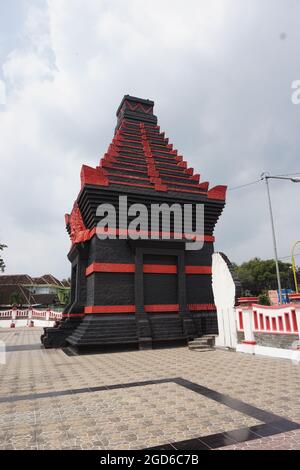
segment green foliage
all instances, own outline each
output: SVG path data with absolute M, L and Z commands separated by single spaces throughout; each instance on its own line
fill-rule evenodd
M 10 296 L 10 303 L 11 305 L 20 306 L 22 305 L 23 301 L 22 295 L 18 292 L 13 292 Z
M 237 274 L 242 284 L 243 292 L 248 291 L 254 296 L 257 296 L 268 290 L 277 290 L 276 264 L 274 260 L 262 260 L 258 258 L 254 258 L 249 261 L 243 263 L 235 268 Z M 291 264 L 279 261 L 279 268 L 282 288 L 292 288 L 291 269 Z
M 261 293 L 258 298 L 258 303 L 261 305 L 266 305 L 266 306 L 270 305 L 270 301 L 267 293 L 265 292 L 263 293 Z
M 2 258 L 1 256 L 0 258 L 0 272 L 4 272 L 5 268 L 5 264 L 3 259 Z M 3 251 L 4 248 L 7 248 L 7 246 L 3 244 L 0 244 L 0 251 Z

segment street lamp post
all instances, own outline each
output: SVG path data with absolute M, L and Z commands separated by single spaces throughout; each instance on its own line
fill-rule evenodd
M 300 183 L 300 178 L 296 178 L 280 176 L 272 176 L 267 173 L 263 173 L 261 176 L 266 182 L 266 184 L 268 199 L 270 216 L 273 242 L 274 252 L 276 271 L 277 280 L 279 296 L 279 304 L 282 304 L 282 295 L 280 275 L 278 259 L 276 239 L 274 223 L 273 213 L 270 192 L 268 180 L 271 179 L 280 179 L 287 180 L 291 181 L 295 183 Z

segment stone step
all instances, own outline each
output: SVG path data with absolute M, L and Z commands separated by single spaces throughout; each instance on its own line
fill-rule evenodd
M 206 343 L 210 341 L 208 338 L 204 338 L 200 337 L 201 338 L 194 338 L 193 341 L 202 342 L 202 343 Z
M 209 347 L 214 346 L 215 340 L 215 335 L 206 335 L 196 338 L 189 342 L 189 344 L 195 345 L 199 344 L 200 345 L 205 345 Z
M 129 340 L 135 341 L 138 339 L 137 335 L 125 335 L 107 336 L 87 335 L 80 335 L 74 334 L 68 337 L 73 340 L 71 341 L 76 341 L 81 342 L 82 340 L 95 341 L 103 342 L 104 341 L 114 341 L 126 339 L 131 339 Z
M 189 348 L 198 348 L 200 349 L 211 348 L 211 346 L 207 344 L 201 344 L 190 342 L 188 345 Z
M 119 334 L 120 332 L 127 333 L 136 332 L 136 325 L 131 326 L 133 327 L 114 328 L 105 328 L 99 327 L 95 328 L 84 326 L 78 327 L 76 331 L 81 333 L 86 332 L 92 332 L 95 334 Z
M 207 347 L 210 346 L 208 347 L 212 346 L 207 343 L 207 342 L 191 341 L 189 342 L 189 346 L 203 346 Z
M 94 332 L 85 331 L 83 332 L 74 332 L 71 336 L 79 338 L 83 337 L 100 338 L 109 338 L 128 337 L 137 337 L 137 332 L 121 332 L 113 334 L 98 333 L 98 334 Z
M 209 352 L 216 351 L 212 348 L 189 348 L 191 351 L 202 352 Z
M 103 338 L 93 338 L 85 337 L 82 339 L 77 339 L 72 337 L 73 335 L 67 338 L 67 343 L 68 343 L 74 346 L 93 345 L 97 345 L 102 346 L 100 345 L 118 344 L 123 343 L 121 344 L 138 343 L 138 338 L 134 339 L 130 337 L 114 338 L 115 339 Z

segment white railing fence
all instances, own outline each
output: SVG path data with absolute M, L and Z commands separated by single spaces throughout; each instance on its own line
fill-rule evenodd
M 291 304 L 272 306 L 265 306 L 254 304 L 247 305 L 239 305 L 236 309 L 236 319 L 237 331 L 244 333 L 244 343 L 251 343 L 255 342 L 255 334 L 289 335 L 293 335 L 300 339 L 300 304 Z
M 19 320 L 28 320 L 28 322 L 36 320 L 41 320 L 46 322 L 60 320 L 62 317 L 62 312 L 57 312 L 50 309 L 45 310 L 27 309 L 11 309 L 9 310 L 0 311 L 0 320 L 11 320 L 12 322 L 16 322 Z

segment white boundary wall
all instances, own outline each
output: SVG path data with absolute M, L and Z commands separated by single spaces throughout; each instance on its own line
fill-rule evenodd
M 27 309 L 23 310 L 19 309 L 10 309 L 12 310 L 0 311 L 0 328 L 10 328 L 12 323 L 17 327 L 24 327 L 29 326 L 33 320 L 34 326 L 44 327 L 45 326 L 53 326 L 56 320 L 62 319 L 62 313 L 53 311 L 49 309 L 42 311 L 34 309 Z
M 240 306 L 236 307 L 236 319 L 237 331 L 244 333 L 244 341 L 236 345 L 236 351 L 251 354 L 255 354 L 288 359 L 300 364 L 300 304 L 288 304 L 276 306 L 265 306 L 253 304 L 254 305 Z M 256 344 L 254 333 L 268 335 L 266 334 L 279 335 L 289 335 L 298 337 L 294 345 L 289 349 L 269 347 Z
M 237 345 L 236 351 L 244 353 L 261 355 L 266 356 L 287 359 L 289 359 L 296 362 L 296 363 L 300 363 L 300 350 L 285 349 L 279 348 L 275 348 L 257 345 L 253 345 L 241 343 Z
M 277 306 L 265 306 L 253 304 L 253 305 L 246 307 L 240 306 L 236 308 L 236 314 L 237 330 L 245 333 L 245 341 L 247 333 L 245 330 L 248 326 L 252 332 L 259 333 L 294 335 L 299 335 L 300 329 L 300 304 L 288 304 Z M 247 340 L 253 340 L 249 336 Z

